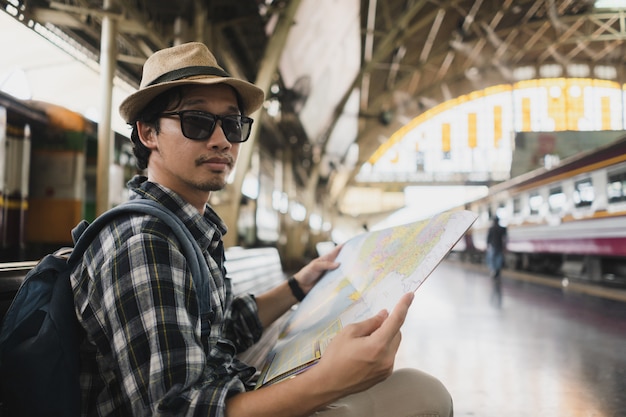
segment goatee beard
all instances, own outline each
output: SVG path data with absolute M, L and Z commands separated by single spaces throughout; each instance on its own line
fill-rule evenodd
M 196 187 L 202 191 L 208 192 L 219 191 L 223 189 L 226 185 L 226 181 L 221 179 L 214 179 L 216 180 L 211 180 L 199 183 L 194 184 Z

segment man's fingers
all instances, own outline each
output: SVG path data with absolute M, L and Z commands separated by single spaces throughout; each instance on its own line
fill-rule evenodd
M 327 260 L 334 261 L 343 247 L 345 245 L 342 244 L 335 246 L 331 251 L 319 257 L 319 259 L 323 260 Z
M 408 293 L 404 294 L 396 305 L 391 313 L 377 331 L 383 337 L 391 341 L 399 331 L 404 322 L 410 306 L 415 295 L 411 292 Z
M 375 331 L 380 328 L 381 324 L 388 318 L 388 313 L 384 310 L 377 314 L 377 315 L 365 320 L 351 324 L 352 330 L 352 335 L 355 337 L 362 337 L 371 335 Z
M 371 335 L 375 332 L 385 339 L 391 341 L 398 333 L 405 319 L 414 296 L 414 293 L 406 293 L 401 298 L 390 315 L 386 310 L 380 311 L 377 315 L 370 318 L 350 325 L 352 328 L 352 335 L 356 337 L 362 337 Z

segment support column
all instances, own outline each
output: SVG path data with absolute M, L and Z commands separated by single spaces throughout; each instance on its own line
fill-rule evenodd
M 199 42 L 206 43 L 209 47 L 209 49 L 213 49 L 211 44 L 206 38 L 208 23 L 208 14 L 207 9 L 203 1 L 199 0 L 196 0 L 194 4 L 195 13 L 194 17 L 193 28 L 193 40 Z
M 281 258 L 284 262 L 284 266 L 289 270 L 295 270 L 300 268 L 299 261 L 302 259 L 305 248 L 306 236 L 302 236 L 308 232 L 302 230 L 302 223 L 294 221 L 291 217 L 289 208 L 286 213 L 281 215 L 281 238 L 285 243 Z M 283 170 L 282 185 L 282 191 L 289 196 L 290 207 L 292 202 L 291 196 L 296 196 L 297 187 L 293 173 L 293 153 L 290 148 L 285 148 L 282 160 Z
M 234 193 L 228 207 L 220 211 L 220 215 L 226 223 L 230 231 L 224 238 L 225 247 L 236 246 L 237 236 L 236 227 L 240 209 L 240 195 L 245 175 L 249 168 L 257 136 L 260 130 L 262 111 L 258 111 L 252 116 L 255 120 L 249 140 L 241 146 L 233 183 L 229 188 Z M 288 37 L 296 13 L 302 0 L 292 0 L 286 9 L 284 15 L 281 19 L 268 43 L 263 60 L 262 60 L 255 84 L 267 94 L 270 88 L 273 77 L 277 70 L 280 58 Z
M 100 57 L 100 79 L 101 113 L 100 120 L 98 124 L 98 145 L 96 191 L 96 216 L 110 208 L 109 170 L 112 163 L 113 149 L 113 133 L 111 127 L 111 118 L 113 78 L 115 72 L 117 51 L 116 46 L 117 21 L 106 13 L 102 22 Z M 104 11 L 111 11 L 112 0 L 104 0 L 103 7 Z

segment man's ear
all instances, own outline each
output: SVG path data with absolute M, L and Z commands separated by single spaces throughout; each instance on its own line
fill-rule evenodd
M 137 132 L 140 140 L 144 146 L 149 149 L 153 150 L 157 148 L 157 137 L 156 139 L 157 134 L 153 126 L 145 122 L 137 121 Z

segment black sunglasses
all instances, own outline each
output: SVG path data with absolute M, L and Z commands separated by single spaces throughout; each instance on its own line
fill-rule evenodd
M 198 110 L 186 110 L 182 111 L 161 113 L 161 116 L 178 116 L 180 119 L 182 133 L 186 138 L 197 141 L 202 141 L 208 139 L 213 133 L 218 121 L 220 121 L 222 129 L 227 140 L 231 143 L 238 143 L 245 142 L 250 136 L 253 119 L 242 115 L 228 115 L 222 116 Z

